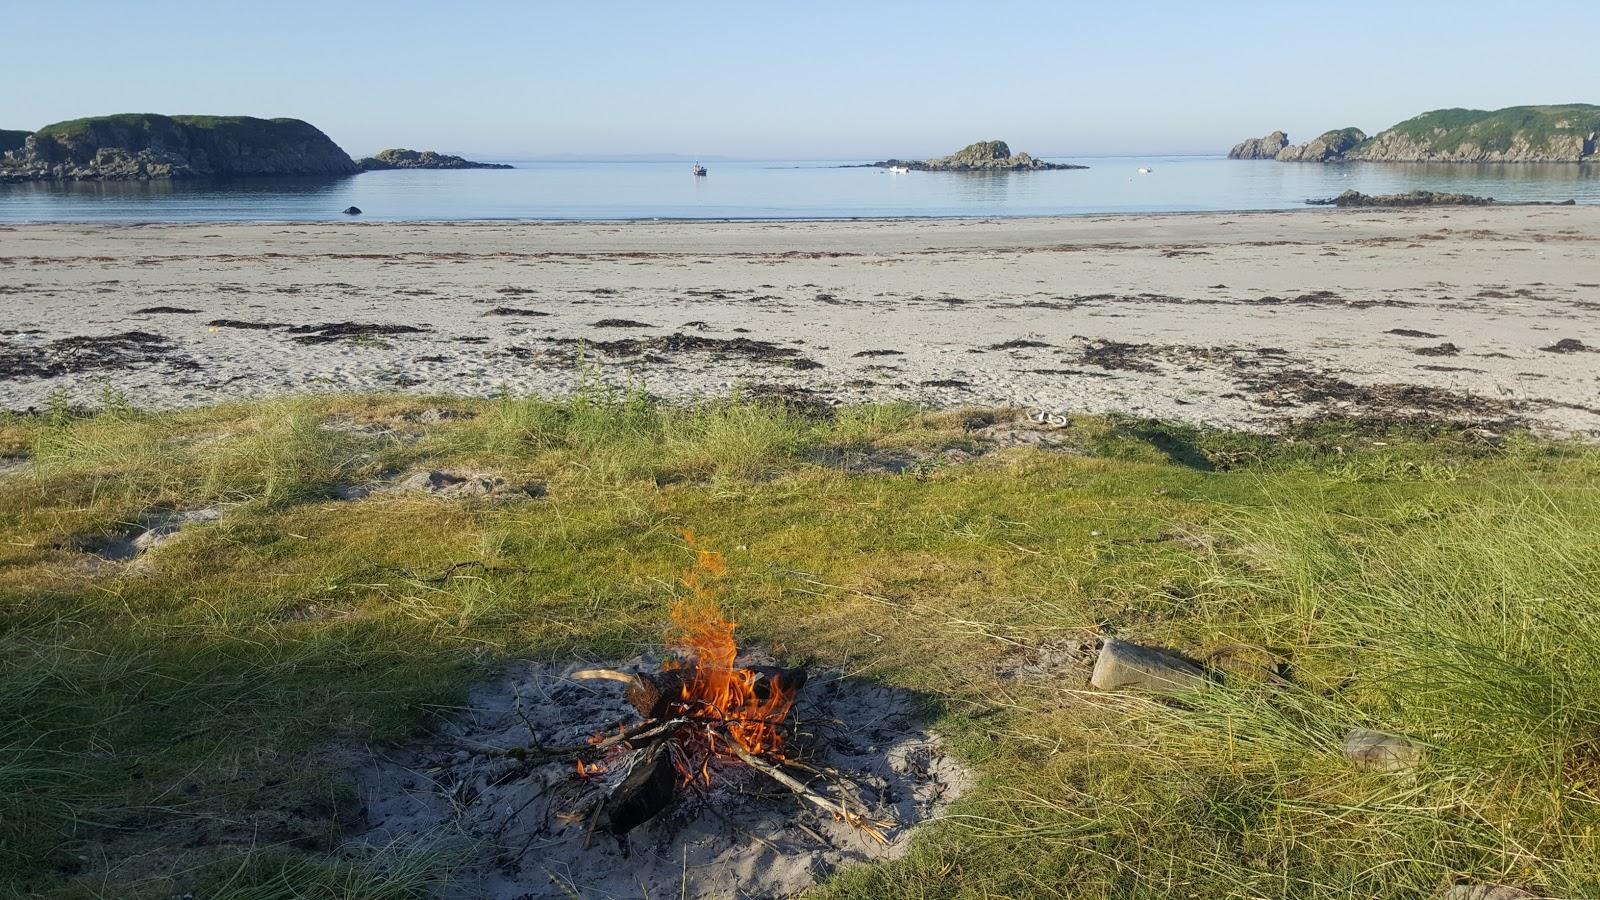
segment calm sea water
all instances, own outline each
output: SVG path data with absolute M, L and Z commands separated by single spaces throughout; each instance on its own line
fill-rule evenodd
M 0 185 L 0 222 L 97 221 L 134 222 L 340 220 L 345 207 L 360 207 L 363 220 L 746 218 L 750 219 L 1065 215 L 1116 212 L 1201 211 L 1302 208 L 1307 197 L 1328 197 L 1347 189 L 1380 194 L 1420 189 L 1472 193 L 1509 201 L 1545 200 L 1600 204 L 1600 165 L 1295 164 L 1202 157 L 1127 157 L 1071 160 L 1091 169 L 988 175 L 941 173 L 895 174 L 872 168 L 840 168 L 840 162 L 709 161 L 710 176 L 696 179 L 684 162 L 515 162 L 515 170 L 377 172 L 336 179 L 305 178 L 183 182 Z

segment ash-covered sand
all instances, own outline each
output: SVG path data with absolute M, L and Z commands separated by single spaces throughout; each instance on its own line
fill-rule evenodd
M 942 750 L 939 738 L 917 724 L 913 696 L 897 689 L 814 671 L 796 701 L 797 747 L 818 768 L 834 768 L 856 778 L 855 794 L 874 808 L 874 815 L 896 821 L 884 845 L 802 801 L 787 789 L 738 763 L 722 769 L 713 790 L 692 795 L 620 839 L 598 830 L 585 847 L 586 823 L 564 819 L 604 781 L 576 778 L 574 757 L 520 760 L 509 749 L 579 745 L 597 732 L 636 717 L 614 682 L 574 680 L 566 676 L 577 666 L 525 663 L 471 692 L 468 713 L 422 744 L 375 756 L 357 772 L 367 827 L 344 848 L 356 855 L 392 845 L 435 847 L 465 859 L 446 891 L 447 897 L 503 899 L 668 897 L 745 898 L 785 897 L 802 890 L 838 868 L 899 857 L 907 850 L 915 826 L 938 814 L 969 782 L 968 772 Z M 655 668 L 642 659 L 615 668 Z
M 1228 427 L 1263 428 L 1322 414 L 1528 424 L 1547 431 L 1600 436 L 1600 207 L 1573 206 L 1100 216 L 1050 219 L 794 222 L 76 225 L 0 226 L 0 410 L 39 407 L 56 388 L 92 404 L 108 386 L 142 406 L 171 407 L 302 391 L 387 390 L 478 395 L 567 392 L 582 381 L 586 365 L 670 399 L 723 396 L 738 385 L 773 386 L 839 402 L 890 400 L 1132 414 Z

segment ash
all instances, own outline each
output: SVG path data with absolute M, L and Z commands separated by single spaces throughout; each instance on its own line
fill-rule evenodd
M 615 683 L 569 679 L 576 666 L 525 663 L 472 692 L 468 713 L 425 742 L 376 758 L 356 772 L 365 807 L 365 829 L 347 844 L 346 851 L 360 856 L 385 847 L 419 846 L 458 852 L 464 861 L 443 894 L 448 897 L 514 900 L 683 896 L 745 898 L 783 897 L 800 892 L 840 867 L 901 857 L 908 849 L 913 826 L 937 815 L 969 782 L 967 770 L 943 752 L 938 736 L 916 725 L 910 693 L 814 670 L 796 700 L 794 734 L 785 753 L 834 778 L 798 770 L 789 773 L 835 797 L 846 791 L 869 809 L 873 818 L 894 821 L 881 842 L 808 803 L 765 775 L 733 759 L 716 768 L 711 787 L 682 787 L 675 805 L 620 837 L 592 828 L 586 811 L 618 780 L 613 774 L 579 777 L 574 754 L 549 751 L 583 743 L 592 736 L 639 720 Z M 638 659 L 613 668 L 655 670 L 653 661 Z

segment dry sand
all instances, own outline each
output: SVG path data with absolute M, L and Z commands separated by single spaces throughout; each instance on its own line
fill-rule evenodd
M 57 388 L 87 402 L 110 386 L 141 406 L 169 407 L 295 391 L 394 389 L 433 393 L 561 392 L 580 382 L 582 361 L 669 398 L 721 395 L 740 385 L 799 387 L 835 401 L 905 399 L 936 404 L 1012 404 L 1058 410 L 1117 411 L 1218 425 L 1269 427 L 1287 418 L 1324 413 L 1424 414 L 1466 420 L 1522 420 L 1549 432 L 1600 433 L 1600 207 L 1507 207 L 927 221 L 397 224 L 59 225 L 0 227 L 0 409 L 37 407 Z

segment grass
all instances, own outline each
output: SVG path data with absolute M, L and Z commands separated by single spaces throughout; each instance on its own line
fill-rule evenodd
M 1233 434 L 1130 419 L 1078 417 L 1067 431 L 1074 453 L 1013 449 L 950 465 L 934 450 L 978 447 L 970 428 L 987 414 L 882 404 L 818 417 L 737 397 L 680 408 L 592 385 L 571 398 L 308 397 L 151 414 L 114 402 L 95 415 L 66 409 L 0 420 L 0 453 L 33 457 L 25 474 L 0 478 L 0 888 L 45 897 L 425 898 L 460 860 L 408 847 L 358 865 L 334 853 L 354 799 L 340 768 L 353 746 L 405 740 L 437 725 L 503 659 L 625 655 L 657 645 L 689 555 L 675 531 L 690 527 L 729 558 L 724 603 L 747 641 L 917 690 L 979 783 L 898 862 L 844 872 L 816 889 L 819 897 L 1424 897 L 1457 877 L 1516 884 L 1560 897 L 1600 895 L 1600 453 L 1516 436 L 1491 447 L 1448 433 L 1327 423 L 1276 436 Z M 1041 642 L 1102 632 L 1234 660 L 1226 685 L 1181 706 L 998 675 L 1007 660 Z M 334 487 L 446 464 L 546 483 L 545 498 L 501 507 L 380 497 L 339 503 Z M 128 567 L 96 562 L 75 538 L 124 528 L 149 512 L 217 504 L 228 511 Z M 1357 725 L 1402 732 L 1432 747 L 1425 769 L 1399 778 L 1352 771 L 1336 752 L 1344 730 Z M 843 450 L 927 454 L 928 462 L 900 476 L 846 473 L 831 463 Z M 1283 661 L 1287 682 L 1258 678 L 1250 659 Z M 485 567 L 444 581 L 435 576 L 466 560 Z
M 309 126 L 301 120 L 286 118 L 262 119 L 246 116 L 185 115 L 170 116 L 148 113 L 125 113 L 81 118 L 53 123 L 40 128 L 36 134 L 52 137 L 69 137 L 97 127 L 111 127 L 140 132 L 171 131 L 180 126 L 204 132 L 224 133 L 234 138 L 256 141 L 268 141 L 300 136 Z

